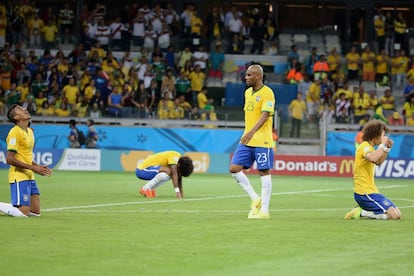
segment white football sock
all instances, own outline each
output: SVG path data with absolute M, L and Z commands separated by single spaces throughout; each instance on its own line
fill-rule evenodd
M 170 180 L 170 176 L 166 173 L 164 172 L 160 172 L 152 179 L 146 184 L 144 185 L 143 189 L 146 190 L 151 190 L 155 189 L 167 181 Z
M 370 211 L 362 210 L 361 213 L 361 217 L 367 217 L 372 219 L 387 220 L 388 220 L 388 216 L 385 214 L 374 214 L 374 212 Z
M 254 201 L 258 199 L 259 197 L 251 185 L 251 184 L 249 180 L 245 174 L 241 171 L 237 173 L 231 173 L 232 176 L 242 188 L 250 197 Z
M 6 203 L 0 202 L 0 211 L 8 215 L 15 217 L 28 217 L 22 213 L 19 209 L 8 203 Z
M 262 189 L 261 190 L 261 197 L 262 201 L 261 210 L 262 213 L 267 213 L 269 212 L 269 208 L 270 200 L 272 192 L 272 186 L 271 175 L 269 174 L 270 175 L 261 176 Z

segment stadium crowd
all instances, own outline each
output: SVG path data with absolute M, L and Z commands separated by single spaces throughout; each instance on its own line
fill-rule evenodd
M 148 4 L 127 4 L 117 16 L 109 15 L 107 6 L 98 3 L 93 9 L 84 4 L 77 19 L 73 8 L 67 2 L 57 11 L 50 7 L 39 9 L 34 2 L 22 0 L 0 5 L 0 112 L 4 115 L 8 106 L 17 103 L 27 108 L 32 115 L 93 118 L 108 117 L 179 119 L 185 118 L 209 120 L 218 120 L 214 110 L 214 101 L 208 96 L 207 79 L 221 80 L 224 74 L 225 54 L 277 54 L 274 14 L 254 9 L 243 13 L 234 6 L 226 10 L 221 6 L 214 6 L 203 21 L 198 14 L 196 6 L 190 4 L 181 12 L 176 11 L 172 3 L 163 6 L 156 4 L 151 8 Z M 315 123 L 322 117 L 329 121 L 343 123 L 360 123 L 367 119 L 376 116 L 388 121 L 388 116 L 397 117 L 396 111 L 403 119 L 404 124 L 413 125 L 414 59 L 407 57 L 404 50 L 407 45 L 398 31 L 407 28 L 401 15 L 391 20 L 379 13 L 374 20 L 379 54 L 366 46 L 361 53 L 355 46 L 343 57 L 334 48 L 326 57 L 315 48 L 302 65 L 294 45 L 288 56 L 290 68 L 285 81 L 297 84 L 305 102 L 310 122 Z M 376 89 L 366 91 L 362 82 L 376 82 L 379 87 L 389 87 L 383 95 L 377 95 Z M 406 100 L 402 109 L 397 106 L 393 94 L 403 91 Z M 74 46 L 67 55 L 60 47 L 69 44 Z M 250 49 L 246 49 L 246 40 L 252 41 Z M 45 49 L 41 55 L 37 55 L 35 49 Z M 393 51 L 396 43 L 400 45 L 401 50 Z M 119 58 L 114 55 L 114 51 L 123 53 Z
M 373 45 L 376 50 L 372 49 L 370 45 L 365 45 L 361 48 L 357 43 L 342 57 L 334 46 L 328 54 L 318 54 L 318 49 L 313 47 L 309 56 L 301 60 L 298 53 L 297 45 L 293 45 L 288 55 L 289 69 L 285 79 L 287 83 L 293 83 L 298 85 L 298 90 L 301 94 L 300 99 L 294 99 L 291 103 L 289 109 L 292 120 L 296 125 L 307 117 L 312 128 L 317 119 L 323 119 L 327 123 L 351 123 L 363 125 L 370 119 L 379 119 L 390 125 L 401 125 L 414 126 L 414 56 L 409 57 L 406 53 L 410 50 L 406 32 L 408 27 L 401 12 L 396 13 L 395 18 L 389 10 L 385 16 L 380 8 L 374 18 L 375 40 Z M 293 137 L 293 126 L 291 134 Z

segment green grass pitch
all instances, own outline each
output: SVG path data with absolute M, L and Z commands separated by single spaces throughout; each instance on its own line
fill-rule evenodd
M 36 176 L 41 191 L 42 217 L 22 219 L 0 215 L 0 275 L 14 275 L 239 275 L 412 275 L 414 268 L 414 181 L 397 179 L 376 179 L 380 191 L 396 203 L 401 209 L 404 218 L 398 221 L 381 221 L 369 220 L 343 221 L 344 214 L 353 207 L 352 178 L 298 177 L 274 176 L 270 220 L 247 220 L 250 201 L 230 175 L 210 175 L 196 174 L 184 180 L 185 199 L 177 200 L 170 182 L 158 188 L 156 199 L 147 199 L 138 195 L 138 188 L 145 183 L 136 179 L 134 172 L 69 172 L 55 171 L 51 178 Z M 7 184 L 7 170 L 0 170 L 0 201 L 9 202 L 9 188 Z M 260 191 L 259 177 L 253 174 L 250 178 L 256 190 Z

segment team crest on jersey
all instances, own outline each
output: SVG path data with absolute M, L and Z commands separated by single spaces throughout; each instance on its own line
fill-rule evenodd
M 29 195 L 27 194 L 23 194 L 23 200 L 24 202 L 28 202 L 29 200 Z
M 256 96 L 256 100 L 257 102 L 260 101 L 260 96 Z

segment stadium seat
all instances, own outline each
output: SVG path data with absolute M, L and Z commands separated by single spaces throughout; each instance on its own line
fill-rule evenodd
M 310 49 L 310 46 L 308 42 L 306 41 L 301 42 L 303 41 L 299 42 L 297 42 L 297 45 L 296 43 L 298 50 L 306 50 Z
M 293 40 L 297 45 L 300 42 L 308 42 L 308 38 L 306 34 L 294 34 L 293 36 Z
M 375 82 L 371 81 L 363 81 L 362 84 L 364 87 L 366 92 L 367 91 L 374 90 L 376 89 L 376 85 Z
M 339 45 L 340 41 L 340 40 L 338 35 L 328 34 L 330 35 L 326 35 L 325 37 L 325 40 L 326 44 L 334 43 L 338 43 Z
M 293 46 L 292 35 L 290 34 L 279 34 L 278 37 L 279 45 L 289 46 L 289 48 L 292 44 Z
M 309 56 L 310 55 L 310 51 L 308 50 L 298 50 L 299 57 L 299 61 L 302 63 L 304 63 Z
M 324 40 L 322 35 L 318 34 L 311 34 L 309 37 L 310 43 L 319 43 L 323 44 Z

